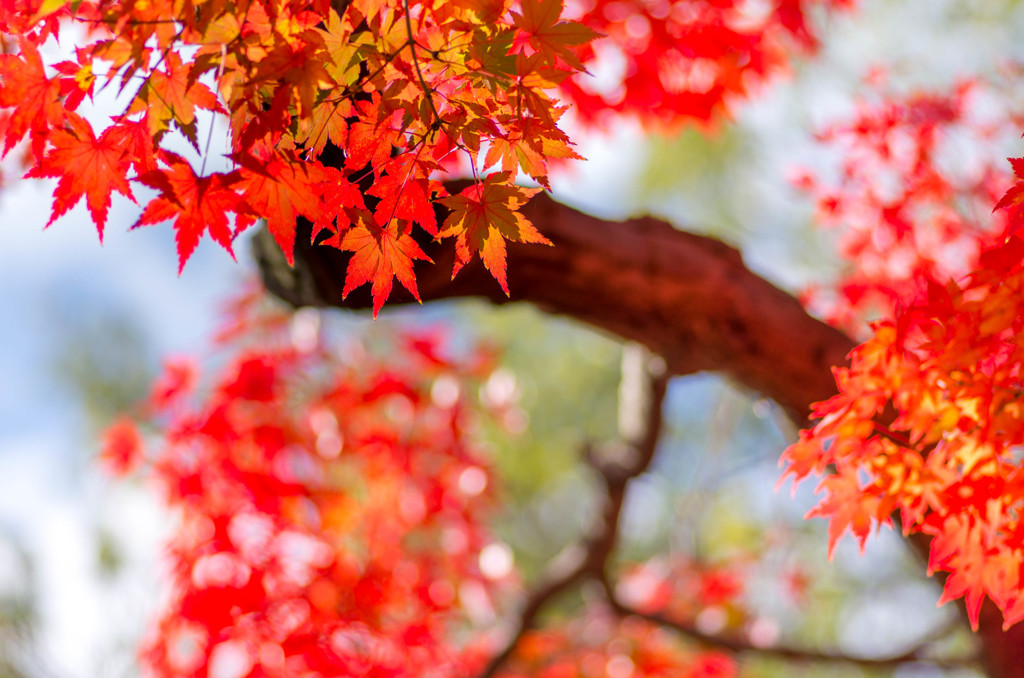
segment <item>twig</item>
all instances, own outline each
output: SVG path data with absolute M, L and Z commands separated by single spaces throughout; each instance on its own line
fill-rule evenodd
M 416 52 L 416 43 L 412 27 L 408 0 L 403 0 L 403 6 L 405 17 L 405 22 L 409 39 L 409 45 L 412 55 L 412 59 L 414 68 L 421 86 L 427 99 L 428 104 L 436 122 L 440 122 L 441 118 L 435 106 L 432 96 L 432 89 L 427 86 L 420 67 Z
M 625 346 L 623 357 L 623 376 L 619 396 L 621 443 L 601 449 L 608 454 L 602 455 L 589 445 L 584 448 L 583 458 L 601 475 L 604 487 L 603 508 L 600 522 L 593 525 L 586 537 L 563 551 L 551 564 L 527 599 L 518 617 L 516 628 L 502 649 L 493 656 L 478 678 L 492 678 L 514 651 L 524 634 L 534 627 L 538 615 L 547 603 L 566 590 L 589 579 L 605 580 L 608 559 L 617 544 L 619 521 L 628 481 L 644 472 L 649 467 L 659 440 L 663 421 L 662 408 L 669 377 L 662 361 L 637 344 Z

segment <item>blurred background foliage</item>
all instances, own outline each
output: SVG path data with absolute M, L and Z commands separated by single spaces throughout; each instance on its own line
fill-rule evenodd
M 671 381 L 663 434 L 652 469 L 631 483 L 621 527 L 616 569 L 624 571 L 651 558 L 664 566 L 679 561 L 694 570 L 735 567 L 743 584 L 742 613 L 730 603 L 723 605 L 726 623 L 745 634 L 755 620 L 769 630 L 772 642 L 870 657 L 893 656 L 951 623 L 954 610 L 933 608 L 938 591 L 909 557 L 898 538 L 875 540 L 863 558 L 852 544 L 842 542 L 833 564 L 825 561 L 825 523 L 801 519 L 811 504 L 810 488 L 802 488 L 794 501 L 786 488 L 775 493 L 778 455 L 794 431 L 782 413 L 770 402 L 737 389 L 717 376 L 700 374 Z M 501 347 L 500 367 L 480 386 L 480 399 L 503 400 L 503 418 L 485 424 L 479 435 L 500 473 L 502 508 L 496 531 L 513 551 L 527 590 L 557 554 L 583 535 L 592 522 L 600 499 L 600 479 L 582 457 L 583 447 L 615 441 L 622 343 L 573 321 L 549 316 L 525 305 L 496 309 L 476 301 L 440 304 L 425 314 L 402 309 L 386 313 L 376 322 L 336 312 L 324 312 L 323 319 L 370 346 L 381 345 L 408 327 L 445 327 L 453 347 L 483 344 Z M 140 400 L 157 365 L 139 328 L 132 328 L 130 319 L 118 315 L 84 326 L 75 344 L 56 354 L 54 372 L 81 401 L 84 428 L 91 431 Z M 112 517 L 99 511 L 92 517 L 96 579 L 112 582 L 125 575 L 129 538 Z M 13 650 L 0 656 L 34 656 L 32 596 L 13 601 L 0 597 L 0 636 Z M 795 665 L 771 659 L 745 661 L 743 676 L 836 676 L 891 675 L 893 671 L 867 671 L 850 666 Z M 113 638 L 96 666 L 119 667 L 117 675 L 134 675 L 131 639 L 123 635 Z M 544 613 L 549 622 L 570 618 L 595 598 L 586 589 L 563 596 Z M 945 638 L 961 655 L 971 647 L 969 633 Z M 24 576 L 31 582 L 31 564 L 23 560 Z M 46 676 L 30 667 L 28 673 L 10 676 Z

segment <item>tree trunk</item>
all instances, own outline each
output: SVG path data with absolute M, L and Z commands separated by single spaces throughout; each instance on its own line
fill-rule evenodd
M 628 340 L 640 342 L 664 358 L 671 374 L 688 374 L 706 370 L 719 372 L 777 402 L 797 425 L 805 425 L 812 403 L 832 397 L 836 388 L 830 367 L 843 364 L 855 343 L 846 335 L 810 316 L 795 298 L 747 269 L 738 251 L 716 240 L 680 231 L 652 217 L 611 223 L 581 213 L 542 194 L 533 198 L 523 212 L 555 246 L 508 244 L 508 298 L 478 260 L 468 264 L 452 281 L 453 243 L 434 243 L 421 238 L 421 246 L 434 263 L 416 262 L 416 276 L 422 301 L 464 297 L 484 298 L 496 304 L 526 301 L 549 313 L 567 315 Z M 338 249 L 309 245 L 309 223 L 299 223 L 294 267 L 289 267 L 267 231 L 256 237 L 254 248 L 266 289 L 292 305 L 364 309 L 372 307 L 368 284 L 342 299 L 344 276 L 349 256 Z M 987 600 L 981 611 L 979 639 L 987 672 L 993 678 L 1024 678 L 1024 623 L 1003 632 L 1001 613 Z M 397 284 L 387 304 L 414 303 L 413 296 Z M 910 539 L 914 550 L 927 561 L 928 538 Z

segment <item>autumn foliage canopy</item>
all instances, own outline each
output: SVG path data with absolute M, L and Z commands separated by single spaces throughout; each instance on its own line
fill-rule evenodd
M 799 1 L 788 0 L 752 25 L 732 3 L 597 3 L 576 20 L 566 20 L 561 0 L 437 2 L 142 2 L 8 2 L 4 3 L 0 29 L 13 53 L 3 55 L 0 66 L 4 153 L 27 137 L 27 176 L 58 178 L 51 223 L 84 197 L 102 239 L 113 191 L 134 200 L 130 181 L 157 190 L 135 225 L 173 221 L 181 267 L 205 233 L 229 251 L 237 235 L 262 217 L 287 256 L 292 256 L 296 218 L 310 219 L 316 240 L 353 253 L 344 289 L 370 283 L 378 311 L 396 279 L 416 295 L 412 263 L 425 257 L 410 235 L 413 229 L 457 241 L 459 267 L 478 255 L 501 285 L 505 287 L 505 241 L 546 242 L 517 209 L 536 191 L 515 185 L 521 176 L 547 187 L 549 165 L 579 157 L 557 123 L 571 105 L 583 119 L 599 122 L 612 113 L 639 116 L 649 123 L 675 124 L 688 117 L 704 119 L 781 65 L 787 43 L 812 44 Z M 611 36 L 598 44 L 617 51 L 627 64 L 627 74 L 614 90 L 594 93 L 571 78 L 597 61 L 593 42 L 603 33 Z M 211 129 L 199 130 L 197 109 L 226 117 L 231 139 L 231 170 L 205 172 Z M 77 111 L 97 91 L 114 88 L 126 102 L 119 116 L 95 126 Z M 47 71 L 38 46 L 72 28 L 86 33 L 87 44 Z M 438 178 L 459 168 L 491 172 L 457 195 L 449 195 Z M 201 156 L 198 167 L 166 147 L 169 130 L 180 130 Z M 442 222 L 435 216 L 435 202 L 450 209 Z
M 102 239 L 114 192 L 132 201 L 147 193 L 135 227 L 171 222 L 182 268 L 206 233 L 231 254 L 238 235 L 262 219 L 290 262 L 300 218 L 311 223 L 314 242 L 350 253 L 343 293 L 370 284 L 375 316 L 397 282 L 418 298 L 413 262 L 428 259 L 415 237 L 453 240 L 457 256 L 452 276 L 477 257 L 507 294 L 506 242 L 551 244 L 520 211 L 559 165 L 581 158 L 563 127 L 599 130 L 627 118 L 658 130 L 713 123 L 818 44 L 810 15 L 851 9 L 851 0 L 779 0 L 754 7 L 738 0 L 593 0 L 568 6 L 553 0 L 0 0 L 0 139 L 27 177 L 56 179 L 50 224 L 83 199 Z M 483 670 L 494 644 L 473 631 L 493 618 L 509 579 L 486 526 L 494 484 L 487 460 L 472 445 L 464 382 L 487 379 L 487 359 L 450 360 L 432 337 L 406 337 L 380 364 L 367 354 L 345 361 L 317 342 L 296 349 L 283 320 L 254 315 L 243 305 L 235 318 L 245 332 L 235 359 L 206 392 L 197 390 L 192 366 L 170 364 L 144 414 L 163 428 L 163 446 L 145 458 L 182 522 L 170 548 L 174 590 L 142 653 L 153 675 L 467 675 Z M 929 570 L 948 572 L 943 600 L 964 599 L 973 622 L 986 596 L 1002 610 L 1007 626 L 1024 619 L 1024 508 L 1022 379 L 1024 316 L 1024 241 L 1018 235 L 1024 198 L 1024 158 L 1007 167 L 984 159 L 951 173 L 943 168 L 949 140 L 966 131 L 979 144 L 1024 125 L 1018 111 L 980 122 L 974 109 L 980 93 L 1001 83 L 965 82 L 950 94 L 895 96 L 863 104 L 859 118 L 821 132 L 822 141 L 843 148 L 848 159 L 837 184 L 808 172 L 796 182 L 817 201 L 819 221 L 840 227 L 850 273 L 834 291 L 809 290 L 808 302 L 833 321 L 867 339 L 835 373 L 839 395 L 815 408 L 813 425 L 783 456 L 786 477 L 823 476 L 816 515 L 829 519 L 832 544 L 848 531 L 863 543 L 873 529 L 898 517 L 901 530 L 932 536 Z M 644 675 L 728 676 L 735 670 L 727 657 L 682 651 L 657 630 L 634 619 L 604 619 L 582 645 L 568 633 L 525 637 L 507 675 L 569 676 L 587 661 L 608 664 L 623 656 Z M 141 462 L 143 443 L 126 419 L 108 431 L 103 459 L 123 472 Z M 90 106 L 101 95 L 115 98 L 117 115 L 101 119 Z M 210 150 L 215 125 L 227 127 L 227 153 Z M 54 59 L 54 42 L 77 44 L 72 58 Z M 450 194 L 444 179 L 467 177 L 469 186 Z

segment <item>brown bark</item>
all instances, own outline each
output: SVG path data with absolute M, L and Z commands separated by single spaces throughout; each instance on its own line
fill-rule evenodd
M 450 279 L 454 254 L 452 243 L 422 242 L 423 249 L 436 263 L 417 262 L 416 275 L 422 301 L 474 296 L 499 304 L 524 301 L 551 313 L 567 315 L 625 339 L 640 342 L 664 358 L 671 374 L 687 374 L 707 370 L 719 372 L 777 402 L 798 425 L 805 422 L 813 402 L 826 399 L 836 392 L 830 367 L 843 364 L 854 342 L 844 334 L 807 314 L 796 299 L 746 268 L 738 251 L 716 240 L 680 231 L 651 217 L 606 223 L 538 194 L 523 212 L 555 246 L 508 245 L 508 280 L 509 298 L 477 260 Z M 308 225 L 298 234 L 295 267 L 288 267 L 267 232 L 258 237 L 254 246 L 266 287 L 291 305 L 331 306 L 356 309 L 370 307 L 369 285 L 343 299 L 341 294 L 348 255 L 332 248 L 308 245 Z M 1002 632 L 1000 612 L 987 600 L 982 610 L 979 638 L 988 674 L 994 678 L 1024 678 L 1024 623 Z M 397 284 L 388 304 L 414 302 L 412 296 Z M 911 539 L 917 553 L 927 558 L 928 539 Z

